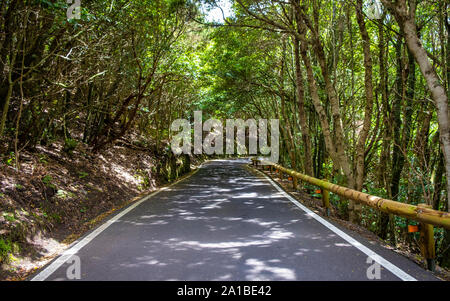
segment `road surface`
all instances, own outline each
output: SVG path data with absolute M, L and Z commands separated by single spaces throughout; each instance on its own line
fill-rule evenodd
M 75 268 L 79 268 L 80 280 L 287 280 L 432 280 L 438 280 L 432 274 L 404 257 L 370 242 L 355 233 L 323 219 L 297 203 L 266 177 L 253 172 L 245 167 L 250 161 L 244 159 L 234 160 L 219 160 L 207 162 L 192 176 L 119 212 L 107 222 L 78 240 L 62 255 L 33 276 L 31 280 L 67 280 L 77 274 Z M 78 266 L 72 255 L 80 259 Z

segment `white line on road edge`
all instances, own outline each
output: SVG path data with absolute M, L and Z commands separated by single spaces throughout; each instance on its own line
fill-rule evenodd
M 352 245 L 371 258 L 399 278 L 404 281 L 418 281 L 416 279 L 399 268 L 387 260 L 382 257 L 359 242 L 350 236 L 327 221 L 300 203 L 281 188 L 270 178 L 266 174 L 259 171 L 272 185 L 288 199 L 298 207 L 307 213 L 307 215 L 313 218 L 320 223 Z
M 82 248 L 86 245 L 102 232 L 106 229 L 112 224 L 145 201 L 161 192 L 166 190 L 178 183 L 190 177 L 196 173 L 200 169 L 203 164 L 201 164 L 194 172 L 187 176 L 179 180 L 148 195 L 143 198 L 119 213 L 107 221 L 88 235 L 81 240 L 72 247 L 63 252 L 56 260 L 34 277 L 30 281 L 43 281 L 56 271 L 59 267 L 65 263 Z

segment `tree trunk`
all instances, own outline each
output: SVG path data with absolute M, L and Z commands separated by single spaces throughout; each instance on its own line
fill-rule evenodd
M 320 67 L 325 83 L 325 89 L 330 101 L 335 136 L 333 140 L 336 162 L 339 162 L 339 166 L 346 178 L 346 183 L 350 188 L 354 188 L 355 184 L 349 159 L 346 154 L 346 141 L 343 129 L 342 120 L 339 105 L 339 101 L 335 90 L 330 78 L 326 62 L 325 53 L 317 31 L 316 29 L 301 11 L 296 12 L 297 18 L 297 23 L 300 27 L 301 37 L 305 31 L 305 25 L 309 28 L 312 34 L 312 43 L 315 49 L 315 53 L 319 62 Z M 320 102 L 314 101 L 314 96 L 312 95 L 315 108 L 321 110 L 320 101 L 317 94 L 317 99 Z M 302 45 L 307 43 L 307 42 L 304 36 L 300 40 Z M 318 111 L 319 116 L 323 115 L 323 113 Z M 312 77 L 308 75 L 308 81 Z M 310 70 L 312 74 L 312 66 Z
M 304 89 L 303 76 L 301 70 L 300 62 L 299 45 L 299 40 L 296 38 L 293 39 L 294 45 L 295 73 L 296 79 L 296 92 L 297 98 L 299 119 L 304 149 L 304 166 L 306 174 L 312 176 L 313 174 L 312 162 L 311 147 L 311 141 L 307 119 L 305 112 L 304 105 Z
M 370 51 L 370 39 L 366 27 L 362 11 L 362 0 L 358 0 L 356 7 L 356 14 L 362 40 L 364 58 L 365 76 L 365 108 L 363 126 L 360 132 L 356 148 L 356 161 L 354 170 L 355 172 L 355 190 L 362 191 L 365 173 L 364 162 L 365 164 L 365 151 L 366 149 L 365 144 L 370 130 L 373 105 L 373 94 L 372 71 L 372 59 Z M 359 222 L 361 213 L 361 205 L 356 203 L 350 203 L 350 219 L 353 221 Z

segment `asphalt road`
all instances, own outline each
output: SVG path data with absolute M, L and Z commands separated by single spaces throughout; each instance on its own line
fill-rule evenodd
M 267 179 L 246 169 L 247 159 L 211 161 L 205 164 L 192 176 L 120 212 L 109 221 L 92 231 L 76 242 L 64 254 L 35 275 L 31 280 L 68 280 L 67 274 L 73 275 L 76 262 L 69 256 L 78 255 L 81 280 L 369 280 L 437 280 L 433 275 L 413 262 L 391 251 L 369 242 L 357 234 L 332 223 L 320 222 L 321 218 L 299 207 Z M 382 265 L 379 270 L 367 254 L 372 254 Z

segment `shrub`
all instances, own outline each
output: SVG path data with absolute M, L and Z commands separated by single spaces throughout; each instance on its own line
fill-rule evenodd
M 8 240 L 0 239 L 0 263 L 3 262 L 7 262 L 8 260 L 8 256 L 12 251 L 12 243 Z
M 65 140 L 64 148 L 63 150 L 65 153 L 72 154 L 78 144 L 78 142 L 74 139 L 68 138 L 66 139 Z

